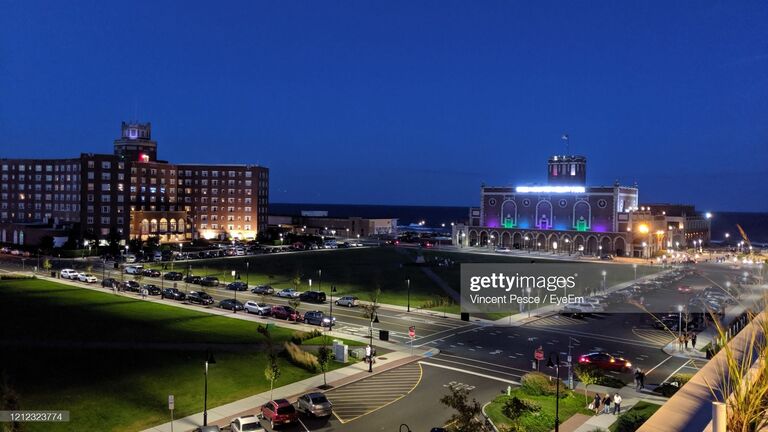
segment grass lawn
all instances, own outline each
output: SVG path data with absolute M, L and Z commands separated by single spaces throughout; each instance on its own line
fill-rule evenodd
M 17 395 L 22 409 L 63 409 L 71 412 L 71 423 L 25 424 L 28 431 L 44 430 L 48 431 L 101 430 L 136 431 L 168 420 L 167 395 L 176 395 L 176 418 L 203 411 L 203 366 L 206 348 L 210 348 L 217 360 L 209 369 L 209 408 L 267 390 L 269 385 L 264 376 L 266 358 L 264 337 L 257 332 L 257 323 L 231 319 L 193 311 L 40 280 L 0 280 L 0 314 L 3 324 L 0 328 L 0 369 Z M 284 385 L 314 375 L 280 358 L 282 375 L 275 386 Z M 271 332 L 276 344 L 289 339 L 294 331 L 274 327 Z M 343 366 L 332 361 L 332 368 Z
M 330 337 L 326 340 L 326 336 L 319 336 L 302 341 L 302 345 L 322 345 L 327 343 L 331 347 L 334 339 L 343 341 L 347 345 L 352 347 L 363 346 L 367 345 L 366 343 L 357 341 L 344 339 L 340 339 L 336 337 Z
M 555 396 L 528 395 L 519 388 L 512 390 L 511 396 L 504 395 L 496 397 L 486 408 L 486 412 L 497 427 L 512 425 L 513 420 L 505 416 L 502 412 L 505 400 L 515 396 L 521 399 L 535 402 L 541 407 L 540 411 L 533 413 L 526 413 L 517 418 L 517 422 L 526 432 L 549 432 L 553 429 L 555 416 Z M 561 396 L 559 407 L 559 416 L 561 424 L 576 413 L 591 414 L 593 413 L 585 407 L 584 396 L 567 390 L 565 398 Z
M 297 289 L 301 291 L 309 290 L 309 279 L 313 280 L 311 289 L 328 292 L 332 284 L 337 290 L 333 298 L 345 295 L 355 295 L 366 302 L 377 286 L 381 289 L 380 302 L 405 306 L 407 302 L 407 287 L 406 280 L 410 279 L 411 287 L 410 301 L 412 306 L 420 307 L 432 301 L 437 297 L 446 295 L 444 291 L 425 275 L 419 267 L 409 265 L 411 261 L 408 256 L 400 253 L 393 248 L 376 248 L 350 249 L 262 255 L 251 257 L 196 260 L 175 264 L 175 271 L 185 272 L 190 265 L 192 274 L 204 276 L 216 276 L 223 282 L 232 282 L 231 270 L 240 272 L 242 282 L 247 280 L 250 285 L 269 284 L 277 290 L 284 288 L 294 288 L 292 280 L 297 275 L 302 279 Z M 458 306 L 454 305 L 452 310 L 458 311 Z
M 619 417 L 626 415 L 631 412 L 641 416 L 647 419 L 654 414 L 657 410 L 661 408 L 661 405 L 654 404 L 642 401 L 637 402 L 631 409 L 627 411 Z M 620 426 L 618 421 L 609 427 L 610 432 L 616 432 Z

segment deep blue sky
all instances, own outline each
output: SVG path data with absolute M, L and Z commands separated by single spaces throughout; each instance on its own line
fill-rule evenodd
M 542 182 L 547 155 L 564 150 L 560 135 L 567 131 L 577 152 L 588 156 L 590 184 L 639 181 L 641 201 L 691 202 L 703 209 L 768 211 L 768 3 L 762 0 L 730 2 L 685 1 L 525 2 L 379 1 L 175 2 L 49 2 L 0 0 L 0 157 L 50 157 L 109 151 L 123 119 L 152 121 L 161 157 L 172 161 L 260 163 L 272 169 L 271 200 L 277 202 L 312 202 L 473 205 L 478 202 L 479 185 Z

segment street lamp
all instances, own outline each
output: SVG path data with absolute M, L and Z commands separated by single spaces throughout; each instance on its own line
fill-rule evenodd
M 678 331 L 678 339 L 679 341 L 682 336 L 682 315 L 683 307 L 682 305 L 678 305 L 679 322 Z
M 606 278 L 607 274 L 606 270 L 602 270 L 601 274 L 602 276 L 602 289 L 604 293 L 606 290 Z
M 568 254 L 571 255 L 571 249 L 570 240 L 567 238 L 565 239 L 566 247 L 568 250 Z
M 647 244 L 646 242 L 642 242 L 642 243 L 644 258 L 646 258 L 648 257 Z
M 558 354 L 550 353 L 547 364 L 547 367 L 552 368 L 554 367 L 556 371 L 556 403 L 555 422 L 555 426 L 554 431 L 559 432 L 559 390 L 560 386 L 559 377 L 559 373 L 560 359 Z M 555 354 L 555 362 L 552 361 L 552 355 Z
M 532 317 L 531 316 L 531 308 L 530 301 L 531 287 L 527 285 L 526 290 L 527 294 L 529 298 L 529 303 L 527 304 L 528 312 L 528 318 Z
M 635 282 L 637 279 L 637 269 L 638 265 L 637 264 L 633 264 L 634 276 Z
M 215 364 L 216 362 L 214 357 L 212 353 L 208 350 L 207 355 L 205 362 L 205 381 L 204 404 L 204 409 L 203 426 L 207 426 L 207 405 L 208 383 L 208 372 L 209 364 Z
M 332 330 L 332 326 L 334 325 L 333 318 L 333 303 L 334 305 L 333 297 L 333 293 L 338 291 L 337 290 L 334 284 L 331 288 L 330 291 L 330 305 L 329 303 L 330 311 L 330 321 L 329 330 Z
M 557 252 L 558 245 L 556 241 L 555 240 L 552 244 L 553 250 L 553 254 L 556 254 Z
M 406 280 L 407 286 L 407 312 L 410 312 L 410 279 L 408 279 Z
M 529 238 L 530 237 L 526 236 L 524 238 L 524 249 L 527 249 Z
M 373 323 L 379 323 L 378 315 L 374 310 L 372 313 L 369 330 L 369 336 L 370 340 L 369 347 L 369 352 L 365 354 L 367 354 L 369 362 L 369 367 L 368 372 L 371 373 L 373 372 L 372 368 L 373 356 Z
M 234 285 L 235 289 L 234 290 L 234 298 L 235 302 L 233 305 L 233 313 L 236 314 L 237 312 L 237 293 L 239 289 L 239 285 Z M 234 284 L 237 271 L 232 269 L 231 273 L 233 281 L 233 285 Z

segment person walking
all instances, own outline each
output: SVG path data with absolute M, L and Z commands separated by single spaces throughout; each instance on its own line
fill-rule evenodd
M 603 413 L 605 414 L 609 414 L 610 412 L 610 407 L 612 399 L 609 393 L 606 393 L 603 399 L 602 398 L 603 408 Z
M 696 347 L 697 335 L 696 333 L 693 333 L 691 337 L 691 344 L 693 349 L 695 350 Z
M 614 405 L 613 410 L 613 414 L 616 415 L 620 415 L 621 413 L 621 405 L 622 399 L 619 393 L 614 394 L 613 403 Z
M 634 374 L 635 386 L 635 390 L 639 390 L 640 388 L 640 384 L 641 370 L 638 366 L 635 371 Z
M 641 370 L 640 373 L 639 382 L 640 380 L 640 390 L 644 389 L 644 382 L 646 373 L 645 372 Z
M 689 337 L 687 333 L 685 333 L 683 337 L 684 339 L 684 346 L 686 351 L 688 351 Z
M 597 393 L 596 392 L 592 403 L 594 412 L 595 412 L 595 415 L 599 415 L 600 411 L 601 402 L 601 398 L 599 394 Z

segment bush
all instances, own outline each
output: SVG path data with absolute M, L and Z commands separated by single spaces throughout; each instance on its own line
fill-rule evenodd
M 691 374 L 677 374 L 672 376 L 669 380 L 655 389 L 655 393 L 656 392 L 666 397 L 670 397 L 675 394 L 678 390 L 690 380 L 692 376 Z
M 636 412 L 631 410 L 625 414 L 619 416 L 615 430 L 615 432 L 634 432 L 651 416 L 647 413 L 641 412 Z
M 298 331 L 293 333 L 291 337 L 291 342 L 296 345 L 300 345 L 306 340 L 314 338 L 323 335 L 320 331 L 315 329 L 309 332 Z
M 284 345 L 287 356 L 293 364 L 306 370 L 315 373 L 320 371 L 320 365 L 316 356 L 303 350 L 297 345 L 291 342 L 286 342 Z
M 13 273 L 9 273 L 5 274 L 0 274 L 0 280 L 13 280 L 28 279 L 32 279 L 35 277 L 28 275 L 19 274 Z
M 539 372 L 531 372 L 524 375 L 521 379 L 521 390 L 525 393 L 531 395 L 547 396 L 556 394 L 555 380 L 544 374 Z M 561 391 L 561 395 L 565 396 L 565 388 L 560 380 Z
M 502 409 L 502 413 L 509 418 L 514 420 L 523 414 L 529 412 L 537 412 L 541 410 L 541 406 L 535 402 L 521 399 L 516 396 L 513 396 L 505 401 Z

